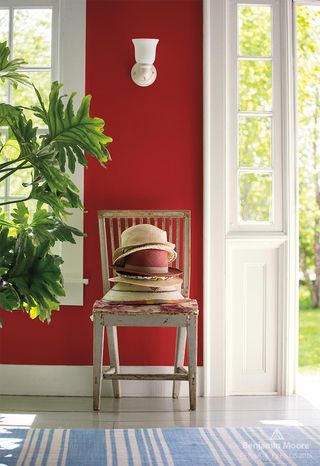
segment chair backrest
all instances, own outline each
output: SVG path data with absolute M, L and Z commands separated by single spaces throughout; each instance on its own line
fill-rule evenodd
M 122 231 L 131 226 L 141 223 L 149 223 L 167 231 L 168 241 L 173 242 L 176 246 L 177 258 L 171 266 L 183 269 L 183 278 L 182 293 L 184 297 L 189 297 L 190 283 L 190 262 L 191 240 L 191 214 L 189 210 L 181 210 L 173 211 L 158 210 L 154 211 L 148 210 L 144 211 L 122 210 L 100 210 L 98 213 L 100 244 L 103 285 L 104 295 L 110 288 L 110 283 L 108 279 L 115 274 L 109 267 L 112 263 L 112 256 L 115 249 L 119 247 L 121 235 Z

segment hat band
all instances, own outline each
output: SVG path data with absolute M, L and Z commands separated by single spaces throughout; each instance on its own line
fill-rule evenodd
M 129 271 L 139 272 L 144 273 L 168 273 L 168 267 L 154 267 L 140 266 L 128 264 L 126 263 L 124 266 L 125 269 Z

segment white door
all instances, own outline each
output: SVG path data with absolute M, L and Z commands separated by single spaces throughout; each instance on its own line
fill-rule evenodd
M 296 231 L 296 188 L 294 146 L 294 107 L 292 45 L 292 0 L 216 0 L 205 2 L 205 259 L 205 387 L 207 395 L 291 393 L 294 387 L 293 376 L 297 353 L 289 350 L 296 345 L 297 312 L 296 265 L 297 240 Z

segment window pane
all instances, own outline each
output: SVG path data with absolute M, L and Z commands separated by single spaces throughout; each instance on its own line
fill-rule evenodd
M 1 129 L 0 127 L 0 149 L 1 147 L 0 156 L 0 163 L 2 163 L 6 162 L 6 159 L 4 155 L 4 151 L 2 149 L 3 145 L 5 144 L 7 132 L 7 128 L 2 127 Z M 6 180 L 4 180 L 0 182 L 0 196 L 4 196 L 5 194 L 5 190 Z M 4 200 L 5 199 L 1 199 L 0 202 L 3 202 Z M 0 208 L 1 210 L 1 206 Z
M 51 66 L 51 19 L 52 13 L 51 9 L 16 9 L 14 13 L 13 56 L 15 57 L 23 57 L 30 66 L 40 65 L 39 66 Z
M 29 169 L 22 169 L 24 170 L 19 170 L 13 174 L 10 178 L 10 196 L 27 196 L 29 193 L 31 188 L 29 187 L 25 187 L 21 184 L 24 183 L 29 183 L 32 181 L 31 174 L 31 170 Z
M 3 103 L 7 103 L 8 99 L 8 86 L 6 82 L 4 82 L 0 81 L 0 102 Z
M 272 52 L 271 41 L 271 7 L 267 6 L 260 6 L 242 5 L 238 7 L 239 48 L 239 54 L 249 56 L 271 56 Z
M 6 41 L 8 42 L 9 21 L 9 10 L 1 9 L 0 10 L 0 42 Z
M 239 182 L 240 192 L 240 220 L 246 222 L 270 222 L 272 218 L 272 174 L 241 173 Z
M 257 60 L 239 60 L 239 109 L 242 111 L 271 111 L 272 107 L 272 62 L 268 60 L 267 61 Z
M 51 71 L 39 71 L 35 72 L 27 72 L 31 80 L 35 85 L 39 91 L 43 99 L 45 105 L 47 106 L 51 85 Z M 38 99 L 33 89 L 33 88 L 21 85 L 17 89 L 13 90 L 13 99 L 14 105 L 22 105 L 27 107 L 39 104 Z M 31 111 L 25 110 L 24 112 L 27 118 L 32 118 L 34 124 L 40 127 L 44 127 L 46 125 L 39 119 L 34 117 Z
M 271 167 L 271 117 L 239 117 L 239 165 L 242 167 Z

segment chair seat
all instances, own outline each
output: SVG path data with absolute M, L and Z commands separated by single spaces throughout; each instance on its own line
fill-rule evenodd
M 141 315 L 170 314 L 175 315 L 179 314 L 188 315 L 199 315 L 197 300 L 187 299 L 183 302 L 166 304 L 136 304 L 132 305 L 124 303 L 117 304 L 110 303 L 102 299 L 95 302 L 93 308 L 93 314 L 104 312 L 111 314 L 132 315 Z

